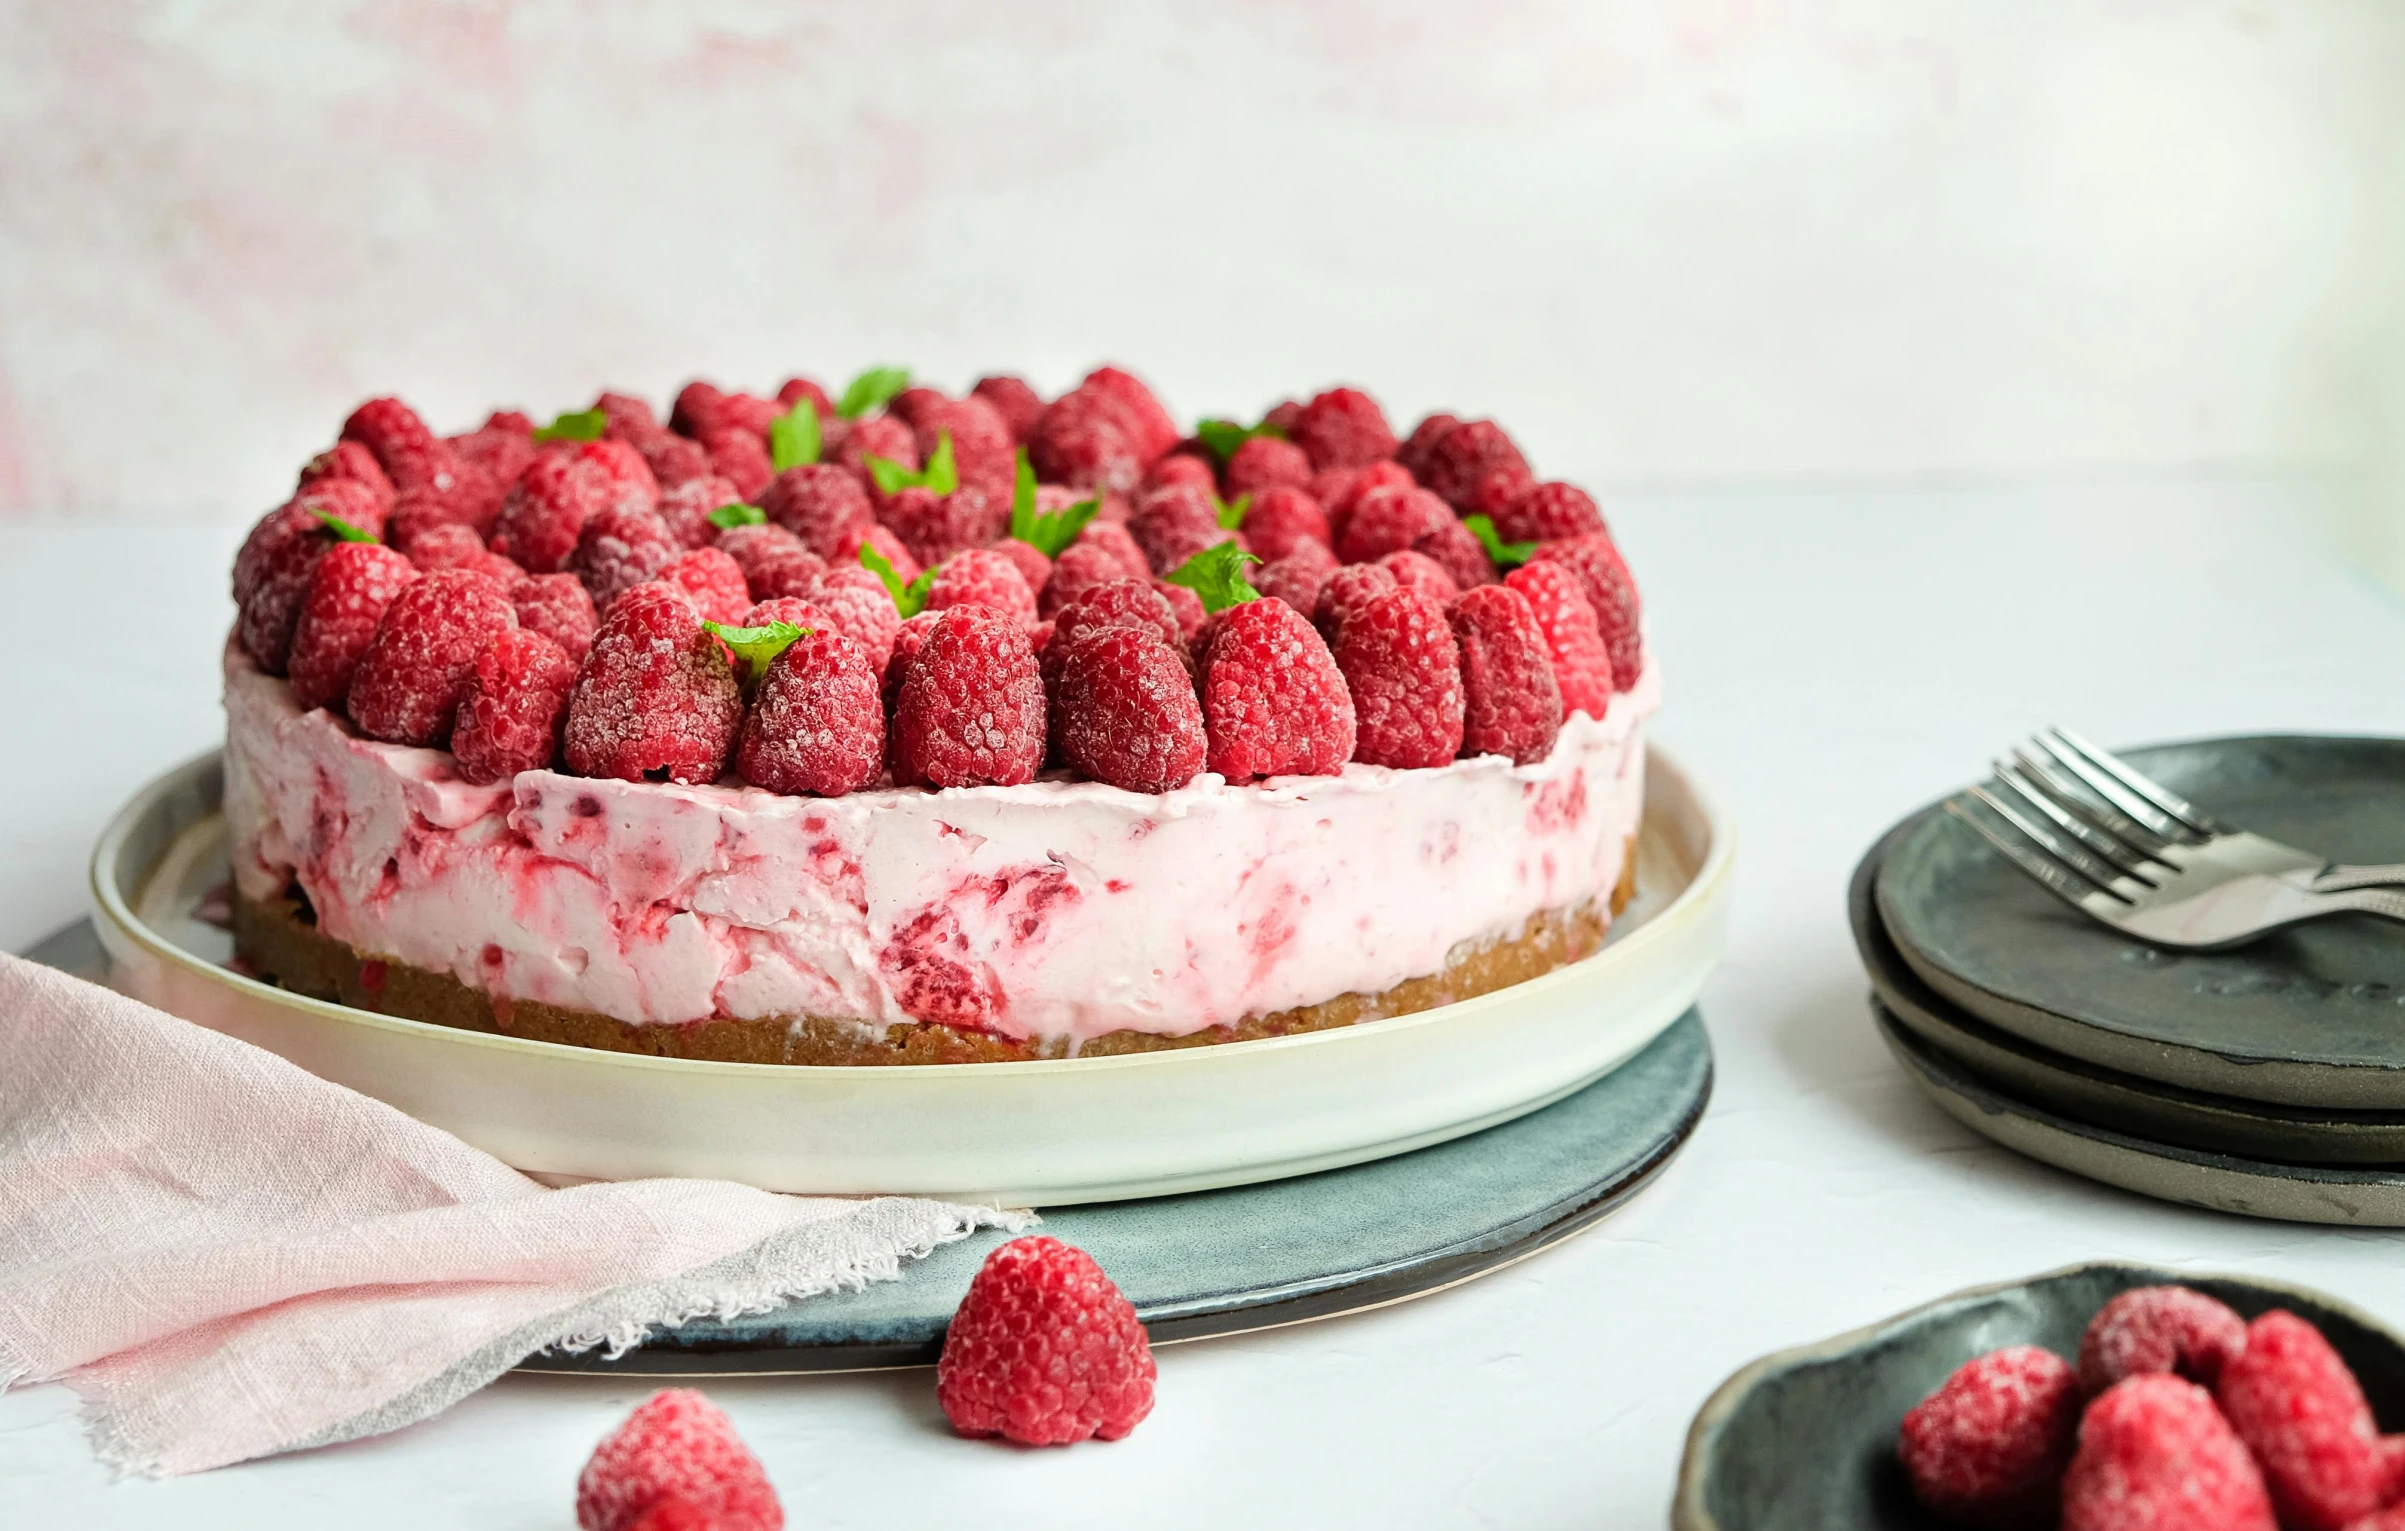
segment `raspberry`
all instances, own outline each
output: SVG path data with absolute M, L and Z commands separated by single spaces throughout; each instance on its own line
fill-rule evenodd
M 704 629 L 694 604 L 675 586 L 655 581 L 633 587 L 608 608 L 570 695 L 564 735 L 566 764 L 577 774 L 626 780 L 663 780 L 689 784 L 712 781 L 721 773 L 741 719 L 741 695 L 725 649 Z
M 1127 627 L 1141 632 L 1174 649 L 1186 640 L 1175 611 L 1157 588 L 1141 580 L 1117 579 L 1091 587 L 1061 609 L 1055 619 L 1054 643 L 1061 645 L 1090 633 L 1113 627 Z
M 959 606 L 941 612 L 901 678 L 891 723 L 895 776 L 899 782 L 939 788 L 982 785 L 1016 785 L 1031 781 L 1042 762 L 1046 746 L 1045 702 L 1035 660 L 1021 623 L 978 606 Z
M 872 783 L 882 772 L 885 749 L 885 717 L 881 697 L 881 677 L 859 646 L 829 625 L 796 621 L 814 629 L 777 656 L 762 679 L 742 729 L 736 760 L 737 771 L 749 782 L 770 791 L 798 795 L 840 796 Z M 795 620 L 795 616 L 754 612 L 746 621 Z
M 1005 537 L 991 544 L 990 551 L 1009 560 L 1032 592 L 1040 593 L 1049 581 L 1053 561 L 1032 544 L 1013 537 Z
M 860 557 L 862 548 L 872 548 L 884 557 L 905 584 L 916 580 L 924 569 L 906 545 L 888 528 L 873 522 L 847 532 L 838 547 L 836 554 L 828 560 L 830 567 L 865 568 Z
M 784 597 L 807 597 L 829 566 L 824 561 L 801 547 L 770 547 L 757 555 L 746 571 L 746 579 L 754 598 L 763 600 Z
M 942 613 L 923 611 L 901 624 L 896 631 L 883 675 L 883 690 L 886 709 L 890 713 L 900 685 L 910 663 L 924 645 L 927 635 Z
M 1220 479 L 1211 464 L 1201 457 L 1185 451 L 1178 451 L 1155 462 L 1144 474 L 1138 486 L 1139 494 L 1177 484 L 1183 484 L 1216 493 Z
M 1100 546 L 1080 542 L 1067 547 L 1055 562 L 1038 598 L 1039 616 L 1055 616 L 1081 594 L 1104 583 L 1126 578 L 1128 573 L 1116 555 Z
M 451 445 L 466 460 L 483 470 L 492 482 L 507 489 L 537 455 L 537 445 L 532 438 L 533 423 L 523 412 L 495 411 L 477 430 L 450 438 Z
M 635 445 L 658 483 L 663 489 L 702 478 L 720 478 L 716 466 L 708 450 L 699 442 L 663 431 L 658 435 Z
M 1525 597 L 1503 585 L 1483 585 L 1462 594 L 1446 610 L 1459 647 L 1464 711 L 1462 755 L 1508 755 L 1517 764 L 1529 764 L 1550 754 L 1565 712 L 1544 636 Z
M 320 483 L 341 479 L 358 483 L 373 497 L 379 509 L 379 526 L 383 515 L 388 513 L 395 499 L 394 487 L 369 450 L 358 441 L 340 440 L 335 446 L 313 458 L 303 467 L 296 488 L 296 494 Z
M 1940 1516 L 1985 1525 L 2041 1524 L 2050 1517 L 2058 1485 L 2075 1449 L 2082 1401 L 2072 1369 L 2058 1355 L 2031 1345 L 1991 1351 L 1964 1364 L 1902 1418 L 1898 1451 L 1920 1503 Z
M 1258 600 L 1227 608 L 1219 616 L 1204 667 L 1202 701 L 1208 745 L 1207 768 L 1234 783 L 1275 775 L 1336 775 L 1355 751 L 1357 719 L 1353 701 L 1325 642 L 1302 616 L 1282 601 Z
M 1489 475 L 1500 473 L 1534 484 L 1525 459 L 1507 434 L 1490 420 L 1465 421 L 1430 444 L 1422 466 L 1415 470 L 1415 477 L 1451 505 L 1466 510 L 1471 508 L 1472 497 Z
M 2242 1349 L 2225 1361 L 2215 1392 L 2222 1412 L 2259 1465 L 2282 1526 L 2292 1531 L 2335 1531 L 2380 1507 L 2389 1481 L 2385 1456 L 2370 1409 L 2347 1364 L 2310 1323 L 2284 1310 L 2272 1310 L 2248 1324 Z
M 907 488 L 884 500 L 878 519 L 895 533 L 922 566 L 935 566 L 957 552 L 986 546 L 1000 537 L 1009 523 L 1010 503 L 965 485 L 949 495 L 937 496 L 927 489 Z
M 1359 467 L 1394 456 L 1398 443 L 1379 405 L 1366 392 L 1342 387 L 1321 393 L 1302 406 L 1289 430 L 1289 439 L 1306 453 L 1314 470 Z
M 1346 620 L 1375 597 L 1397 587 L 1393 574 L 1380 564 L 1343 565 L 1330 574 L 1322 584 L 1313 616 L 1316 627 L 1332 646 Z
M 1422 477 L 1431 451 L 1437 441 L 1461 423 L 1454 415 L 1439 412 L 1424 417 L 1394 453 L 1395 461 L 1416 479 Z
M 985 549 L 972 549 L 953 554 L 940 565 L 926 598 L 926 608 L 940 610 L 963 605 L 980 605 L 1022 624 L 1037 620 L 1036 598 L 1013 560 L 1002 554 Z
M 476 656 L 458 711 L 450 745 L 461 777 L 479 785 L 510 779 L 520 772 L 547 767 L 557 756 L 567 700 L 579 666 L 554 640 L 522 627 L 495 631 Z
M 1106 365 L 1088 374 L 1077 390 L 1104 399 L 1122 421 L 1122 429 L 1146 466 L 1175 447 L 1181 434 L 1172 417 L 1143 382 L 1124 370 Z
M 1340 470 L 1336 475 L 1316 475 L 1310 490 L 1329 516 L 1333 535 L 1363 499 L 1375 492 L 1386 489 L 1413 489 L 1418 487 L 1409 472 L 1395 462 L 1379 462 L 1358 470 Z
M 1090 628 L 1062 641 L 1056 627 L 1051 667 L 1058 677 L 1051 690 L 1050 718 L 1054 751 L 1063 762 L 1088 778 L 1134 792 L 1161 793 L 1186 785 L 1203 767 L 1205 748 L 1203 718 L 1191 675 L 1180 653 L 1151 633 L 1127 625 Z
M 352 722 L 369 737 L 401 744 L 439 747 L 448 740 L 479 649 L 493 633 L 516 625 L 513 609 L 501 590 L 483 576 L 457 569 L 424 574 L 393 596 L 358 662 L 347 695 Z
M 1573 485 L 1555 481 L 1537 484 L 1512 499 L 1503 509 L 1491 513 L 1498 535 L 1502 541 L 1550 541 L 1606 532 L 1606 525 L 1593 497 Z
M 589 650 L 599 619 L 591 596 L 572 573 L 524 577 L 511 586 L 508 595 L 520 626 L 547 635 L 572 658 L 580 661 Z
M 2081 1340 L 2078 1362 L 2081 1385 L 2092 1396 L 2128 1376 L 2171 1371 L 2211 1388 L 2229 1359 L 2245 1347 L 2247 1332 L 2244 1320 L 2225 1305 L 2202 1293 L 2178 1285 L 2134 1288 L 2115 1296 L 2091 1320 Z
M 435 436 L 414 411 L 397 399 L 383 398 L 364 403 L 343 423 L 342 438 L 361 442 L 375 458 L 396 490 L 395 511 L 411 500 L 433 518 L 468 522 L 482 534 L 489 529 L 503 490 L 481 466 L 470 463 L 447 441 Z
M 1306 491 L 1290 487 L 1276 487 L 1257 493 L 1247 508 L 1240 527 L 1252 552 L 1271 563 L 1288 555 L 1304 543 L 1312 543 L 1325 552 L 1333 545 L 1327 515 Z
M 1388 554 L 1376 561 L 1376 565 L 1393 575 L 1395 584 L 1419 590 L 1441 604 L 1449 602 L 1461 593 L 1462 587 L 1443 567 L 1427 555 L 1408 549 Z
M 763 524 L 740 524 L 721 531 L 714 527 L 712 546 L 732 557 L 748 579 L 760 568 L 774 559 L 797 553 L 807 554 L 800 539 L 780 525 Z
M 916 434 L 923 412 L 950 402 L 947 396 L 937 389 L 923 384 L 913 384 L 894 395 L 885 406 L 885 412 L 911 426 Z M 935 438 L 930 434 L 920 443 L 922 452 L 931 451 Z
M 1127 492 L 1139 482 L 1149 461 L 1130 437 L 1123 411 L 1101 394 L 1082 387 L 1060 397 L 1046 408 L 1025 443 L 1032 465 L 1042 481 L 1084 488 Z
M 703 617 L 724 624 L 735 624 L 754 602 L 741 566 L 726 551 L 712 547 L 686 551 L 665 565 L 656 577 L 681 588 L 692 600 Z
M 1536 486 L 1533 474 L 1523 467 L 1504 465 L 1489 472 L 1477 481 L 1466 501 L 1458 507 L 1462 515 L 1481 514 L 1495 520 L 1506 516 L 1514 505 L 1532 492 Z
M 412 529 L 405 546 L 405 557 L 422 571 L 459 568 L 476 564 L 489 549 L 471 526 L 457 522 L 439 522 Z
M 1634 688 L 1644 665 L 1639 595 L 1622 556 L 1609 538 L 1599 534 L 1539 545 L 1530 562 L 1558 562 L 1575 575 L 1597 618 L 1598 631 L 1612 659 L 1615 690 L 1624 691 Z
M 1249 571 L 1250 582 L 1263 596 L 1282 600 L 1308 619 L 1316 610 L 1321 591 L 1328 580 L 1339 568 L 1332 553 L 1319 543 L 1305 542 L 1291 554 Z
M 712 545 L 720 535 L 720 529 L 708 519 L 713 511 L 742 498 L 731 482 L 712 473 L 707 473 L 661 488 L 656 509 L 682 546 L 688 549 Z
M 1023 379 L 1009 375 L 994 375 L 979 379 L 970 392 L 972 396 L 986 401 L 1002 418 L 1015 443 L 1023 443 L 1032 432 L 1044 408 L 1042 399 Z
M 1136 1310 L 1088 1254 L 1047 1237 L 1030 1236 L 1009 1241 L 986 1258 L 949 1325 L 937 1371 L 937 1399 L 957 1433 L 971 1437 L 1000 1436 L 1030 1446 L 1121 1439 L 1151 1411 L 1157 1369 Z
M 1204 607 L 1198 594 L 1190 589 L 1155 579 L 1151 586 L 1167 603 L 1178 624 L 1182 639 L 1190 641 L 1201 631 L 1209 614 Z
M 1344 618 L 1331 649 L 1357 710 L 1358 726 L 1353 758 L 1368 764 L 1407 768 L 1438 767 L 1456 758 L 1463 740 L 1464 704 L 1458 646 L 1439 604 L 1416 591 L 1399 587 L 1371 598 Z
M 721 425 L 697 438 L 709 454 L 712 471 L 736 485 L 740 494 L 747 500 L 763 491 L 775 475 L 772 457 L 762 436 L 738 425 Z
M 776 622 L 784 622 L 814 630 L 839 631 L 839 627 L 829 615 L 806 599 L 797 597 L 780 597 L 761 600 L 743 614 L 740 625 L 750 627 Z
M 883 458 L 915 472 L 920 468 L 915 435 L 907 424 L 898 418 L 889 415 L 872 417 L 852 423 L 835 455 L 836 461 L 856 474 L 864 484 L 870 481 L 863 460 L 869 456 Z
M 594 407 L 602 411 L 606 419 L 605 436 L 645 451 L 655 442 L 672 434 L 659 420 L 651 404 L 642 397 L 614 391 L 605 391 L 597 399 Z
M 319 562 L 334 540 L 321 520 L 305 504 L 296 501 L 269 513 L 254 526 L 236 557 L 233 574 L 234 594 L 238 605 L 237 636 L 243 648 L 266 673 L 284 674 L 296 621 Z
M 1125 523 L 1112 521 L 1098 517 L 1082 530 L 1071 545 L 1100 548 L 1112 557 L 1125 577 L 1148 578 L 1152 575 L 1149 561 Z
M 852 639 L 881 674 L 886 669 L 902 620 L 890 593 L 876 575 L 856 564 L 830 566 L 806 595 L 808 600 L 820 607 L 845 635 Z
M 1463 590 L 1497 582 L 1498 569 L 1476 536 L 1460 521 L 1449 519 L 1437 529 L 1414 543 L 1413 550 L 1437 562 Z
M 2062 1484 L 2062 1531 L 2275 1531 L 2275 1522 L 2263 1475 L 2204 1389 L 2181 1378 L 2157 1374 L 2127 1378 L 2093 1401 L 2079 1425 L 2077 1449 Z
M 416 411 L 397 398 L 383 397 L 365 401 L 344 421 L 339 438 L 360 443 L 373 455 L 398 489 L 410 487 L 412 482 L 393 472 L 396 464 L 405 463 L 414 469 L 423 466 L 423 459 L 439 442 Z
M 1207 492 L 1187 486 L 1172 486 L 1145 496 L 1128 523 L 1128 531 L 1143 552 L 1153 574 L 1170 573 L 1201 550 L 1229 540 L 1234 534 L 1221 526 Z
M 1222 475 L 1228 496 L 1276 488 L 1305 488 L 1312 477 L 1312 465 L 1302 449 L 1290 442 L 1266 435 L 1248 438 L 1230 455 Z
M 493 528 L 493 548 L 535 573 L 553 573 L 565 568 L 589 519 L 606 509 L 650 511 L 661 499 L 658 484 L 641 455 L 622 441 L 603 439 L 545 451 L 528 466 L 508 495 Z
M 1545 643 L 1566 714 L 1582 712 L 1594 718 L 1604 717 L 1613 689 L 1613 665 L 1594 620 L 1594 614 L 1574 574 L 1560 562 L 1528 563 L 1507 576 L 1503 583 L 1526 598 Z
M 303 709 L 342 705 L 359 659 L 371 642 L 385 610 L 400 591 L 419 577 L 418 570 L 398 552 L 378 544 L 337 542 L 318 561 L 292 631 L 288 667 L 295 703 Z
M 698 379 L 684 385 L 672 402 L 668 426 L 670 430 L 697 438 L 706 429 L 717 428 L 729 423 L 720 409 L 725 396 L 714 384 Z
M 1389 487 L 1363 494 L 1336 531 L 1334 549 L 1342 563 L 1371 562 L 1389 553 L 1408 549 L 1457 521 L 1441 499 L 1425 490 Z
M 776 396 L 779 403 L 787 413 L 802 399 L 809 398 L 822 424 L 838 418 L 831 398 L 822 385 L 811 379 L 799 375 L 789 378 L 781 385 Z
M 1295 425 L 1299 422 L 1304 406 L 1295 400 L 1287 399 L 1273 406 L 1264 414 L 1263 422 L 1290 436 Z
M 770 521 L 795 533 L 812 552 L 831 560 L 838 556 L 844 535 L 876 520 L 868 493 L 854 473 L 836 464 L 823 462 L 793 467 L 776 476 L 757 502 Z
M 781 1531 L 785 1515 L 762 1466 L 741 1440 L 728 1418 L 701 1393 L 691 1389 L 669 1389 L 653 1394 L 598 1446 L 580 1474 L 576 1492 L 576 1518 L 581 1531 L 631 1531 L 648 1516 L 652 1531 L 681 1531 L 687 1527 L 719 1531 Z
M 605 614 L 614 600 L 623 590 L 652 578 L 684 549 L 656 511 L 627 506 L 611 506 L 600 509 L 585 523 L 567 564 L 588 589 L 598 609 Z
M 1008 424 L 992 405 L 978 397 L 952 401 L 937 394 L 920 408 L 910 420 L 921 462 L 931 458 L 944 435 L 950 435 L 960 483 L 1008 504 L 1015 474 L 1015 439 Z

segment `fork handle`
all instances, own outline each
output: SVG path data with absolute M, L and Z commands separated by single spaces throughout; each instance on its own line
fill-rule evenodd
M 2313 891 L 2334 893 L 2355 889 L 2386 886 L 2405 886 L 2405 864 L 2384 865 L 2336 865 L 2311 880 L 2310 885 Z
M 2405 923 L 2405 892 L 2367 888 L 2335 895 L 2329 900 L 2332 904 L 2355 911 L 2369 913 Z

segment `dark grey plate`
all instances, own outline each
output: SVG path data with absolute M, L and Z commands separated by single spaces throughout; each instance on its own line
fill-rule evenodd
M 1869 1327 L 1758 1360 L 1732 1376 L 1708 1400 L 1690 1428 L 1672 1512 L 1673 1531 L 1943 1531 L 1947 1525 L 1916 1506 L 1893 1450 L 1902 1415 L 1970 1357 L 2006 1345 L 2036 1343 L 2071 1359 L 2088 1320 L 2109 1298 L 2130 1287 L 2175 1282 L 2211 1294 L 2249 1318 L 2274 1307 L 2286 1308 L 2318 1326 L 2359 1377 L 2384 1430 L 2405 1424 L 2405 1341 L 2367 1314 L 2308 1289 L 2235 1276 L 2200 1275 L 2138 1265 L 2099 1262 L 1961 1292 Z
M 2204 1093 L 2273 1103 L 2354 1110 L 2405 1111 L 2405 926 L 2355 915 L 2292 928 L 2237 950 L 2210 954 L 2168 951 L 2126 938 L 2052 899 L 1963 824 L 1932 812 L 1900 840 L 1879 871 L 1876 890 L 1880 915 L 1907 963 L 1936 991 L 1971 1015 L 2039 1046 L 2123 1073 Z M 2163 745 L 2126 752 L 2138 766 L 2222 817 L 2282 841 L 2355 862 L 2405 861 L 2405 740 L 2276 736 Z
M 1859 863 L 1849 891 L 1849 920 L 1875 995 L 1889 1018 L 1910 1029 L 1921 1041 L 2022 1099 L 2068 1118 L 2182 1146 L 2307 1164 L 2405 1164 L 2405 1113 L 2344 1111 L 2272 1105 L 2204 1094 L 2125 1075 L 2042 1049 L 1966 1013 L 1939 996 L 1903 959 L 1878 918 L 1872 889 L 1883 857 L 1918 821 L 1910 819 L 1881 840 Z

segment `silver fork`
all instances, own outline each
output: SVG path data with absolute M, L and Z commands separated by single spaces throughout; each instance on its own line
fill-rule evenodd
M 2223 823 L 2069 730 L 2049 728 L 1997 764 L 1993 778 L 1944 804 L 1948 812 L 1965 822 L 2041 885 L 2101 921 L 2158 944 L 2203 949 L 2236 945 L 2288 924 L 2340 913 L 2369 913 L 2405 921 L 2405 894 L 2383 891 L 2383 885 L 2405 884 L 2405 866 L 2346 866 Z

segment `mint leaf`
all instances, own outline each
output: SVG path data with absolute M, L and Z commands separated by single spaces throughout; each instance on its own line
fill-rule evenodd
M 906 487 L 915 487 L 919 476 L 898 462 L 872 454 L 864 454 L 862 460 L 881 494 L 891 496 Z
M 705 619 L 701 625 L 726 644 L 745 667 L 744 683 L 748 686 L 758 684 L 776 657 L 792 644 L 814 631 L 791 623 L 774 621 L 755 627 L 732 626 Z
M 1464 524 L 1476 537 L 1491 559 L 1500 567 L 1511 567 L 1526 563 L 1539 546 L 1534 540 L 1508 543 L 1502 541 L 1491 518 L 1484 514 L 1474 514 L 1464 518 Z
M 938 442 L 919 478 L 920 485 L 939 495 L 949 495 L 959 488 L 959 478 L 950 431 L 939 431 Z
M 1238 495 L 1233 502 L 1218 502 L 1214 496 L 1214 512 L 1219 526 L 1223 529 L 1234 530 L 1240 527 L 1251 502 L 1253 495 L 1248 491 Z
M 1023 541 L 1034 541 L 1028 534 L 1035 524 L 1039 484 L 1025 448 L 1016 450 L 1013 500 L 1009 535 Z
M 756 506 L 739 502 L 730 502 L 710 511 L 705 518 L 709 524 L 723 531 L 739 526 L 760 525 L 766 522 L 765 512 Z
M 1194 590 L 1209 613 L 1261 598 L 1243 574 L 1244 565 L 1261 561 L 1231 541 L 1205 548 L 1163 577 L 1166 582 Z
M 906 584 L 890 561 L 870 544 L 863 542 L 859 551 L 860 564 L 879 577 L 886 587 L 903 619 L 907 620 L 924 610 L 926 599 L 934 581 L 936 570 L 930 569 Z
M 1024 449 L 1017 454 L 1017 470 L 1008 536 L 1035 547 L 1049 559 L 1056 559 L 1097 515 L 1101 507 L 1101 493 L 1056 512 L 1040 513 L 1037 509 L 1038 483 Z
M 818 463 L 822 449 L 822 430 L 816 407 L 811 399 L 804 395 L 789 412 L 770 421 L 768 439 L 773 469 L 781 473 L 792 467 Z
M 608 417 L 602 409 L 595 408 L 579 412 L 561 412 L 551 424 L 532 431 L 532 439 L 539 442 L 559 440 L 590 441 L 600 439 L 608 426 Z
M 323 510 L 313 509 L 313 513 L 320 519 L 339 541 L 373 543 L 379 540 L 376 536 Z
M 856 419 L 884 405 L 910 385 L 910 372 L 903 368 L 882 367 L 865 370 L 848 385 L 837 404 L 837 413 L 847 419 Z
M 1224 463 L 1248 440 L 1261 435 L 1284 440 L 1286 434 L 1283 428 L 1267 421 L 1248 427 L 1227 420 L 1207 419 L 1196 424 L 1195 436 Z

